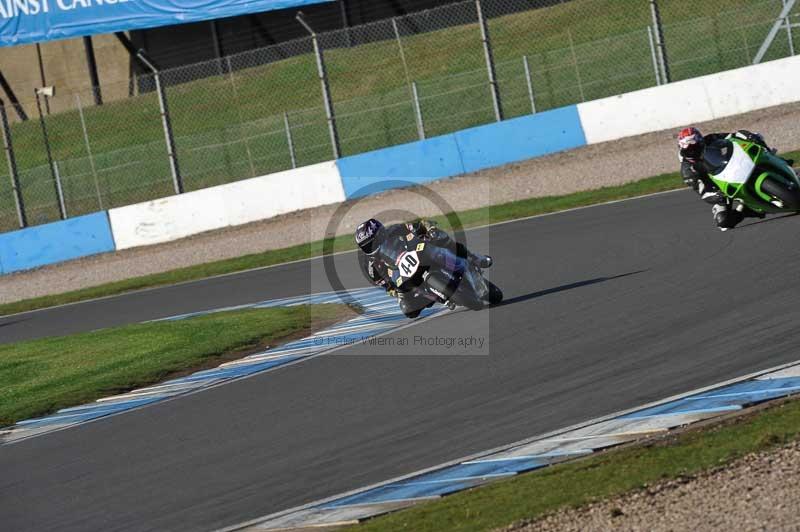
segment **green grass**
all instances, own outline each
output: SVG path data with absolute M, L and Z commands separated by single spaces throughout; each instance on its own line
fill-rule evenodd
M 169 86 L 168 95 L 178 151 L 187 191 L 290 168 L 289 149 L 283 129 L 283 112 L 289 112 L 298 161 L 302 166 L 332 158 L 313 56 L 306 53 L 268 64 L 238 70 L 231 76 L 218 76 Z M 348 48 L 327 47 L 326 56 L 344 154 L 353 154 L 417 139 L 407 80 L 417 80 L 428 137 L 493 121 L 477 24 L 467 24 L 411 36 L 412 23 L 400 21 L 408 77 L 389 23 L 372 26 L 371 33 L 386 40 Z M 521 58 L 529 56 L 538 111 L 651 86 L 655 83 L 645 27 L 651 22 L 647 1 L 635 0 L 575 0 L 554 6 L 489 19 L 500 88 L 507 118 L 531 112 Z M 51 115 L 47 120 L 55 159 L 59 162 L 70 214 L 75 215 L 172 194 L 172 189 L 156 99 L 152 92 L 97 107 L 87 106 L 84 113 L 95 165 L 91 167 L 78 112 L 72 111 Z M 684 0 L 663 0 L 661 4 L 674 79 L 680 79 L 748 65 L 780 6 L 779 0 L 709 0 L 686 10 Z M 14 123 L 12 130 L 29 217 L 33 224 L 55 220 L 57 209 L 38 122 Z M 0 229 L 14 229 L 16 219 L 9 189 L 0 188 Z M 781 33 L 767 59 L 788 56 L 788 42 Z M 446 10 L 434 10 L 431 20 L 467 20 L 473 14 L 457 16 Z M 234 64 L 249 65 L 262 51 L 235 57 Z M 289 44 L 299 51 L 311 51 L 306 44 Z M 428 19 L 421 15 L 411 19 L 418 25 Z M 494 3 L 487 0 L 485 9 L 491 15 Z M 55 98 L 72 99 L 73 95 L 65 93 Z M 83 95 L 84 106 L 92 99 Z
M 351 235 L 342 235 L 327 241 L 321 241 L 183 268 L 161 273 L 149 275 L 59 294 L 41 297 L 0 305 L 0 316 L 118 294 L 134 290 L 177 283 L 319 256 L 326 250 L 337 252 L 355 249 Z M 435 217 L 444 229 L 451 230 L 454 226 L 453 220 L 467 228 L 539 214 L 549 213 L 571 208 L 677 188 L 683 185 L 677 174 L 667 174 L 623 185 L 559 196 L 528 199 Z
M 341 319 L 350 312 L 342 305 L 319 305 L 226 312 L 174 322 L 162 322 L 138 324 L 63 337 L 54 337 L 0 346 L 0 426 L 12 424 L 16 421 L 49 413 L 64 407 L 89 402 L 101 397 L 162 381 L 172 374 L 219 363 L 220 357 L 241 358 L 246 350 L 264 346 L 296 333 L 307 332 Z
M 748 453 L 765 449 L 794 440 L 800 436 L 800 402 L 796 400 L 739 421 L 705 430 L 691 430 L 665 442 L 617 450 L 576 462 L 555 466 L 454 495 L 369 521 L 362 525 L 346 529 L 362 532 L 374 532 L 407 530 L 416 532 L 435 531 L 484 531 L 506 526 L 514 522 L 538 517 L 566 506 L 579 506 L 595 500 L 627 492 L 664 479 L 695 474 L 731 461 Z

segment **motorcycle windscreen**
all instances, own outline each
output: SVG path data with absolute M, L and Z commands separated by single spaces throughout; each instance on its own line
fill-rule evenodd
M 727 141 L 724 146 L 710 146 L 705 155 L 707 164 L 717 168 L 721 168 L 722 171 L 711 173 L 715 181 L 734 186 L 736 191 L 726 190 L 727 195 L 734 195 L 738 190 L 750 177 L 755 167 L 755 163 L 739 143 Z

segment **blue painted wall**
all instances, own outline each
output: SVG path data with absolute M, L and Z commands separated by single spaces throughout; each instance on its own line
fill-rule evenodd
M 586 145 L 586 140 L 576 105 L 534 114 L 465 130 L 454 133 L 461 157 L 465 172 L 472 172 L 537 157 Z
M 114 251 L 115 247 L 107 213 L 104 211 L 57 222 L 28 228 L 3 234 L 0 234 L 0 275 L 105 252 Z
M 451 134 L 356 155 L 339 159 L 337 164 L 347 198 L 361 197 L 390 189 L 403 187 L 462 174 L 464 170 L 456 140 Z
M 430 139 L 383 149 L 340 159 L 337 164 L 342 180 L 345 193 L 348 199 L 370 195 L 384 190 L 419 184 L 587 145 L 576 105 L 549 111 L 477 127 Z

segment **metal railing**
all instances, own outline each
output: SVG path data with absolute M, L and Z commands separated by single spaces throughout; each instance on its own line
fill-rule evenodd
M 104 85 L 102 105 L 93 97 L 98 90 L 57 91 L 47 102 L 53 112 L 39 118 L 33 95 L 15 108 L 6 102 L 5 152 L 7 164 L 0 166 L 0 231 L 90 212 L 243 179 L 430 137 L 473 126 L 751 64 L 782 13 L 786 0 L 707 0 L 686 11 L 684 2 L 677 0 L 655 0 L 468 0 L 454 4 L 366 25 L 324 33 L 199 64 L 137 76 L 124 86 Z M 786 17 L 763 57 L 765 61 L 794 54 L 798 32 L 791 33 L 800 13 L 796 7 Z M 174 146 L 165 135 L 164 119 L 168 118 Z

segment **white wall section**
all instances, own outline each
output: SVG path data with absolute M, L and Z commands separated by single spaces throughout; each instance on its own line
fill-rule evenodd
M 166 242 L 196 234 L 225 227 L 239 225 L 321 205 L 343 202 L 345 198 L 340 176 L 335 163 L 331 161 L 314 165 L 133 205 L 110 210 L 109 216 L 117 250 Z
M 734 115 L 800 100 L 800 56 L 788 58 L 678 82 L 584 103 L 578 105 L 578 110 L 587 141 L 591 144 L 672 128 Z

